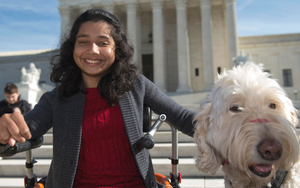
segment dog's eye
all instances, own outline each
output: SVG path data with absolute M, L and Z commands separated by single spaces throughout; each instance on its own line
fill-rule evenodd
M 269 108 L 274 109 L 276 109 L 276 104 L 274 103 L 270 103 L 269 106 Z
M 241 108 L 237 105 L 235 105 L 231 107 L 230 110 L 230 111 L 235 112 L 241 112 Z

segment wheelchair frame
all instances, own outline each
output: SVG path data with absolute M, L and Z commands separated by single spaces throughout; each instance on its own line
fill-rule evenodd
M 27 175 L 24 179 L 24 188 L 45 188 L 45 179 L 42 178 L 41 180 L 37 181 L 37 175 L 35 175 L 33 170 L 34 164 L 38 162 L 33 158 L 31 149 L 37 148 L 41 146 L 43 142 L 43 137 L 39 138 L 40 139 L 29 140 L 22 144 L 18 143 L 15 146 L 11 147 L 8 144 L 4 145 L 0 144 L 0 156 L 11 156 L 17 153 L 25 151 L 26 160 L 25 167 L 27 170 Z M 170 126 L 172 131 L 172 157 L 168 158 L 171 160 L 172 167 L 172 171 L 170 172 L 170 176 L 168 179 L 166 176 L 156 173 L 155 172 L 156 181 L 165 187 L 180 188 L 181 179 L 181 175 L 178 171 L 178 166 L 179 162 L 178 155 L 178 130 Z M 139 149 L 150 149 L 154 147 L 155 143 L 153 137 L 156 132 L 162 124 L 164 122 L 165 122 L 167 117 L 163 114 L 159 115 L 155 122 L 151 127 L 152 110 L 147 106 L 145 106 L 144 109 L 143 132 L 147 132 L 138 144 Z

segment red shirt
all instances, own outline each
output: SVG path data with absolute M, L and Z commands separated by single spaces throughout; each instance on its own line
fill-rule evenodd
M 135 163 L 134 157 L 131 150 L 125 128 L 119 105 L 116 105 L 112 107 L 108 106 L 105 100 L 101 98 L 97 88 L 88 88 L 86 96 L 82 124 L 82 135 L 81 146 L 77 170 L 73 188 L 122 188 L 126 187 L 135 188 L 145 188 L 142 180 Z

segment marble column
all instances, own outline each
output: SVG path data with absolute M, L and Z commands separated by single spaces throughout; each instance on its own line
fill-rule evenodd
M 212 88 L 214 84 L 213 55 L 213 49 L 212 34 L 211 13 L 211 0 L 200 0 L 201 9 L 202 39 L 202 44 L 203 60 L 204 86 L 202 90 L 203 91 L 210 91 Z
M 138 58 L 136 48 L 137 50 L 137 41 L 138 43 L 137 34 L 137 2 L 134 0 L 133 1 L 129 1 L 127 4 L 127 32 L 130 39 L 131 40 L 134 47 L 135 52 L 134 54 L 133 61 L 134 63 L 138 63 Z
M 176 11 L 177 33 L 177 39 L 178 69 L 178 84 L 177 92 L 191 92 L 190 68 L 189 50 L 188 35 L 187 21 L 186 8 L 186 0 L 175 0 L 176 4 Z
M 114 15 L 114 3 L 109 1 L 104 1 L 102 4 L 105 10 L 110 13 Z
M 92 4 L 88 3 L 85 3 L 81 5 L 80 8 L 80 12 L 81 10 L 80 14 L 84 13 L 85 11 L 90 9 L 93 8 Z
M 136 56 L 137 62 L 137 63 L 140 67 L 141 70 L 143 70 L 142 67 L 142 41 L 141 36 L 142 38 L 141 34 L 142 30 L 141 32 L 141 12 L 137 12 L 137 22 L 136 27 L 137 37 L 136 35 L 137 40 L 135 49 L 135 53 L 137 57 Z
M 80 7 L 80 11 L 79 15 L 80 15 L 87 10 L 92 8 L 92 5 L 88 3 L 84 3 L 86 4 L 81 4 Z
M 152 0 L 153 24 L 153 56 L 154 78 L 154 82 L 162 91 L 166 92 L 165 77 L 166 74 L 165 69 L 165 54 L 164 29 L 163 18 L 164 20 L 162 9 L 162 1 L 160 0 Z
M 71 25 L 71 20 L 70 16 L 71 8 L 69 7 L 58 7 L 61 17 L 61 40 L 62 40 L 69 34 Z
M 238 55 L 238 38 L 237 33 L 236 14 L 236 0 L 225 0 L 226 6 L 226 19 L 228 38 L 228 47 L 229 63 L 230 67 L 233 67 L 235 65 L 234 62 L 234 57 L 235 59 Z

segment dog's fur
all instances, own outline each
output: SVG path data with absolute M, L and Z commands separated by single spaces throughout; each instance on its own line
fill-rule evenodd
M 214 175 L 218 169 L 222 166 L 222 161 L 227 160 L 229 163 L 223 165 L 222 169 L 225 174 L 225 188 L 260 188 L 267 185 L 278 169 L 283 169 L 288 171 L 285 179 L 282 188 L 293 187 L 293 188 L 300 187 L 299 141 L 295 127 L 298 123 L 297 112 L 291 101 L 287 96 L 285 92 L 275 80 L 270 78 L 271 75 L 263 71 L 262 65 L 257 65 L 249 61 L 245 65 L 235 67 L 231 70 L 225 71 L 219 75 L 212 90 L 201 104 L 195 118 L 196 123 L 195 128 L 194 140 L 197 145 L 198 150 L 198 154 L 196 158 L 196 165 L 199 170 Z M 272 140 L 278 145 L 282 146 L 282 153 L 279 159 L 264 160 L 258 152 L 258 146 L 265 140 Z M 266 177 L 262 177 L 253 173 L 253 166 L 256 170 L 258 166 L 262 169 L 264 165 L 269 165 L 271 174 L 265 173 Z

